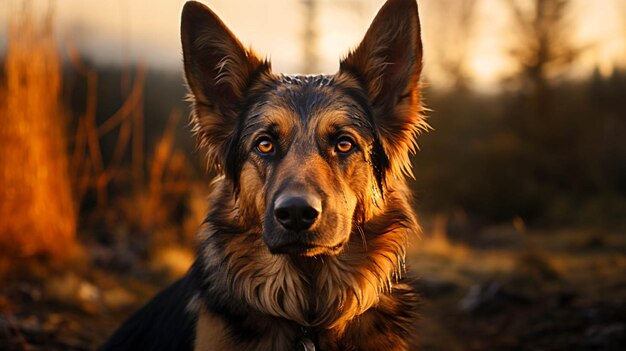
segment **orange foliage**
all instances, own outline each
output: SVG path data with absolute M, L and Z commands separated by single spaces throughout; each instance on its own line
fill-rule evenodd
M 68 257 L 68 249 L 74 249 L 77 215 L 69 180 L 66 139 L 64 134 L 66 117 L 60 102 L 61 76 L 61 65 L 52 30 L 50 12 L 43 19 L 37 19 L 26 6 L 22 12 L 16 16 L 10 26 L 8 45 L 5 67 L 5 81 L 0 92 L 0 192 L 0 259 L 28 258 L 36 256 L 63 258 Z

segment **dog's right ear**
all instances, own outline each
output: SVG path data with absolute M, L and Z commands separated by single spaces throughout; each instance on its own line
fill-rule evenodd
M 262 73 L 271 71 L 269 63 L 256 57 L 253 52 L 245 49 L 234 35 L 208 7 L 198 2 L 190 1 L 184 5 L 181 21 L 181 36 L 186 80 L 192 94 L 193 108 L 192 121 L 201 149 L 205 151 L 209 162 L 222 169 L 230 151 L 229 146 L 234 136 L 238 117 L 241 112 L 245 93 L 252 81 Z

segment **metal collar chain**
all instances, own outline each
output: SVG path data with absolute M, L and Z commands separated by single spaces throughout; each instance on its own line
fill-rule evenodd
M 300 338 L 297 344 L 297 350 L 300 351 L 316 351 L 316 348 L 314 342 L 309 338 L 305 336 L 301 337 L 303 338 Z
M 301 331 L 302 335 L 298 341 L 296 347 L 297 351 L 316 351 L 316 348 L 315 343 L 311 337 L 315 336 L 314 332 L 311 328 L 301 327 Z

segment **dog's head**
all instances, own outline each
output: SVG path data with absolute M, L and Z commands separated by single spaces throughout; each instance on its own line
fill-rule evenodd
M 193 102 L 193 121 L 201 149 L 233 187 L 240 219 L 260 228 L 266 245 L 272 253 L 311 256 L 338 254 L 360 226 L 384 208 L 386 193 L 394 190 L 393 185 L 411 172 L 408 154 L 415 148 L 415 133 L 426 126 L 422 117 L 418 83 L 421 70 L 422 52 L 417 6 L 414 0 L 388 0 L 374 20 L 361 44 L 342 61 L 337 74 L 318 76 L 291 76 L 274 74 L 269 63 L 245 48 L 213 12 L 200 3 L 188 2 L 183 9 L 181 28 L 185 71 Z

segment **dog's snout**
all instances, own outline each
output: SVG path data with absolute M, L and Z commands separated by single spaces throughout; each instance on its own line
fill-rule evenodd
M 280 196 L 275 202 L 274 211 L 274 215 L 277 221 L 286 229 L 293 231 L 299 231 L 309 229 L 315 222 L 319 216 L 322 210 L 321 202 L 319 198 L 310 194 L 305 195 L 288 195 Z

